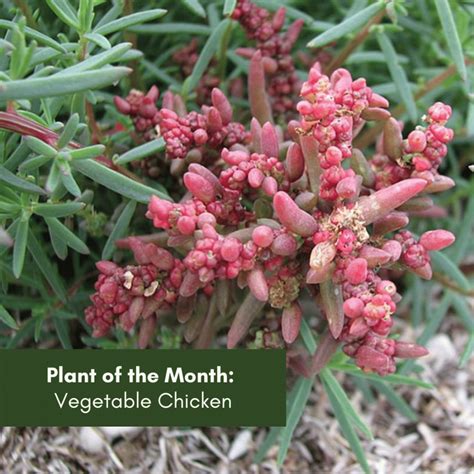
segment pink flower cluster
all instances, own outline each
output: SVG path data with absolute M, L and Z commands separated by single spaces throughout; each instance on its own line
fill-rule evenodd
M 156 323 L 156 311 L 160 308 L 169 307 L 175 303 L 178 295 L 178 291 L 182 283 L 184 266 L 180 260 L 173 257 L 170 252 L 151 243 L 145 244 L 135 238 L 129 238 L 129 244 L 133 251 L 137 265 L 128 265 L 122 268 L 110 261 L 99 261 L 96 265 L 100 274 L 95 286 L 96 293 L 91 296 L 92 306 L 88 307 L 85 312 L 86 322 L 93 327 L 93 336 L 98 337 L 107 334 L 112 326 L 118 322 L 124 330 L 130 331 L 138 321 L 142 321 L 139 339 L 141 347 L 145 347 L 153 334 Z
M 305 134 L 313 136 L 318 143 L 319 162 L 322 169 L 319 194 L 322 199 L 334 201 L 341 197 L 349 197 L 347 193 L 354 194 L 357 186 L 357 180 L 352 169 L 345 170 L 342 166 L 342 161 L 351 157 L 352 153 L 352 142 L 355 133 L 362 123 L 361 114 L 371 108 L 388 107 L 388 102 L 384 98 L 372 92 L 362 77 L 354 81 L 346 69 L 339 69 L 333 72 L 330 78 L 322 73 L 318 63 L 310 69 L 308 80 L 303 85 L 301 91 L 302 100 L 296 106 L 302 117 L 300 125 Z M 376 109 L 380 114 L 389 113 L 381 109 Z
M 438 169 L 442 160 L 447 155 L 447 144 L 452 140 L 454 135 L 453 130 L 445 126 L 452 113 L 451 107 L 438 101 L 430 107 L 427 114 L 424 118 L 427 126 L 419 126 L 408 134 L 405 140 L 402 136 L 402 124 L 393 119 L 388 120 L 377 146 L 377 152 L 371 161 L 372 166 L 376 174 L 376 189 L 380 189 L 388 185 L 410 177 L 419 177 L 425 179 L 430 184 L 434 192 L 443 190 L 454 185 L 449 178 L 439 176 Z
M 395 371 L 395 357 L 419 357 L 427 352 L 422 347 L 388 338 L 400 298 L 390 270 L 409 270 L 424 278 L 431 278 L 430 252 L 443 249 L 454 241 L 454 235 L 444 230 L 427 231 L 418 238 L 406 230 L 414 203 L 422 199 L 424 207 L 431 205 L 425 194 L 449 188 L 455 183 L 436 172 L 453 132 L 445 126 L 452 109 L 438 102 L 428 110 L 426 128 L 418 127 L 403 141 L 400 126 L 387 110 L 388 102 L 369 88 L 363 79 L 353 79 L 348 71 L 340 68 L 327 78 L 315 64 L 301 90 L 301 101 L 296 105 L 301 120 L 289 122 L 287 131 L 252 118 L 250 137 L 243 130 L 237 141 L 229 142 L 232 111 L 222 91 L 212 90 L 212 107 L 202 106 L 202 113 L 179 114 L 167 106 L 158 111 L 144 98 L 116 104 L 141 121 L 144 109 L 167 142 L 167 155 L 183 158 L 193 149 L 201 150 L 202 163 L 188 162 L 182 180 L 186 192 L 177 204 L 152 196 L 146 215 L 161 233 L 125 240 L 139 265 L 121 268 L 110 262 L 99 262 L 100 275 L 87 317 L 97 335 L 103 335 L 116 321 L 129 330 L 138 319 L 148 320 L 149 316 L 174 307 L 179 319 L 193 335 L 202 324 L 199 346 L 209 345 L 216 330 L 229 323 L 228 347 L 233 348 L 248 336 L 252 323 L 267 333 L 263 340 L 277 345 L 276 329 L 288 348 L 297 340 L 302 319 L 302 302 L 309 294 L 317 303 L 328 324 L 328 337 L 363 369 L 385 375 Z M 261 42 L 269 41 L 280 30 L 281 12 L 271 18 L 245 1 L 239 1 L 235 14 Z M 368 161 L 352 142 L 367 120 L 383 121 L 384 132 L 376 155 Z M 269 323 L 258 319 L 262 313 L 281 316 Z M 325 356 L 316 350 L 312 367 Z M 203 166 L 211 155 L 211 167 Z M 217 307 L 222 318 L 216 323 Z M 284 142 L 285 131 L 292 140 Z M 390 160 L 382 165 L 381 155 Z M 146 241 L 160 242 L 161 248 Z M 274 309 L 266 313 L 265 304 Z
M 196 38 L 193 38 L 188 44 L 177 51 L 172 56 L 174 63 L 179 65 L 184 79 L 190 76 L 199 57 L 198 42 Z M 196 88 L 196 102 L 201 105 L 207 103 L 211 100 L 211 92 L 214 88 L 219 87 L 220 79 L 214 72 L 215 61 L 212 61 L 208 69 L 202 76 Z
M 132 90 L 126 99 L 116 96 L 114 102 L 119 112 L 132 117 L 136 132 L 146 141 L 162 136 L 166 143 L 166 156 L 171 159 L 185 159 L 192 150 L 198 152 L 193 155 L 194 161 L 202 156 L 202 150 L 209 148 L 219 151 L 224 146 L 230 147 L 238 143 L 243 144 L 247 143 L 249 135 L 244 126 L 237 122 L 232 122 L 232 109 L 225 95 L 216 87 L 212 92 L 212 106 L 203 106 L 201 113 L 193 111 L 188 113 L 184 111 L 184 105 L 179 97 L 167 92 L 163 98 L 162 108 L 158 109 L 156 105 L 159 95 L 158 89 L 154 86 L 145 94 L 136 90 Z
M 231 17 L 241 24 L 249 38 L 256 40 L 256 47 L 265 59 L 266 69 L 269 78 L 268 93 L 272 100 L 272 109 L 278 116 L 294 111 L 294 100 L 298 93 L 300 82 L 297 76 L 291 52 L 294 44 L 298 38 L 303 24 L 303 20 L 297 20 L 290 25 L 285 34 L 280 33 L 285 21 L 286 10 L 283 6 L 273 15 L 267 10 L 256 5 L 249 0 L 238 0 L 237 4 Z M 250 58 L 253 54 L 254 50 L 250 48 L 241 48 L 237 51 L 244 56 Z

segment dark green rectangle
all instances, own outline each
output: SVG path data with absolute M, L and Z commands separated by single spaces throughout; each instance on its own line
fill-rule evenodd
M 0 426 L 244 426 L 284 426 L 286 421 L 285 393 L 285 352 L 280 350 L 83 350 L 0 350 Z M 138 367 L 141 373 L 158 372 L 158 382 L 130 382 L 128 370 Z M 123 408 L 124 392 L 135 402 L 138 392 L 139 400 L 150 399 L 150 406 Z M 105 383 L 102 378 L 106 372 L 115 372 L 117 366 L 122 366 L 120 382 Z M 67 383 L 66 373 L 86 373 L 81 383 Z M 180 375 L 179 367 L 186 376 L 188 382 L 172 381 L 170 375 Z M 93 406 L 91 401 L 96 398 L 102 401 L 102 407 Z M 69 404 L 73 397 L 82 402 L 76 407 Z M 63 382 L 59 380 L 60 365 L 63 369 Z M 95 382 L 91 376 L 90 369 L 95 369 Z M 106 408 L 106 395 L 111 398 Z M 48 369 L 52 380 L 47 382 Z M 190 381 L 199 374 L 200 380 Z M 122 399 L 122 408 L 117 407 Z M 65 400 L 63 407 L 58 404 Z

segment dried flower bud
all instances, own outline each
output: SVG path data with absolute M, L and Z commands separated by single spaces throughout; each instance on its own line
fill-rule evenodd
M 292 305 L 284 309 L 282 315 L 282 319 L 281 323 L 282 327 L 282 334 L 283 338 L 287 344 L 292 344 L 296 340 L 299 335 L 302 317 L 302 312 L 300 307 L 297 303 L 293 303 Z
M 428 354 L 429 352 L 427 349 L 417 344 L 398 341 L 396 341 L 395 346 L 395 351 L 394 356 L 402 358 L 416 358 L 424 356 Z
M 383 140 L 384 152 L 388 157 L 395 161 L 401 158 L 402 154 L 402 136 L 399 124 L 397 120 L 393 118 L 389 118 L 386 122 L 384 126 L 383 136 Z

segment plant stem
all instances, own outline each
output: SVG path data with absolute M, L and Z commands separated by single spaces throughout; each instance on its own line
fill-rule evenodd
M 26 19 L 27 25 L 32 28 L 34 29 L 38 29 L 38 26 L 34 18 L 30 8 L 23 0 L 14 0 L 14 3 L 17 7 L 22 13 Z
M 449 289 L 465 296 L 474 297 L 474 289 L 467 290 L 460 287 L 455 284 L 448 278 L 441 274 L 437 272 L 433 272 L 433 279 L 437 281 L 443 285 L 445 287 L 449 288 Z
M 96 121 L 93 107 L 90 102 L 86 100 L 86 113 L 89 127 L 92 133 L 92 142 L 101 143 L 102 137 L 102 132 Z
M 321 338 L 319 342 L 316 350 L 312 357 L 310 365 L 309 372 L 312 376 L 317 375 L 328 363 L 333 355 L 337 350 L 339 344 L 337 340 L 331 335 L 330 331 L 326 331 L 324 335 Z
M 384 9 L 378 13 L 356 36 L 354 39 L 349 41 L 344 48 L 340 51 L 338 55 L 334 57 L 331 61 L 326 67 L 325 74 L 330 75 L 333 71 L 337 69 L 343 65 L 347 59 L 358 46 L 362 44 L 370 33 L 371 27 L 381 22 L 385 14 L 386 10 Z

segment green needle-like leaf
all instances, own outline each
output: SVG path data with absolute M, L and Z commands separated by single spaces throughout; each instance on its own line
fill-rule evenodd
M 79 160 L 95 158 L 103 154 L 105 150 L 105 145 L 90 145 L 92 146 L 84 147 L 79 149 L 69 150 L 68 152 L 70 156 L 73 160 Z
M 72 7 L 67 0 L 46 0 L 46 2 L 51 9 L 59 19 L 74 29 L 80 29 L 79 20 L 76 13 Z
M 13 273 L 16 278 L 20 278 L 23 269 L 26 251 L 29 228 L 29 218 L 23 216 L 18 222 L 16 230 L 13 252 Z
M 63 70 L 54 75 L 54 77 L 68 76 L 81 72 L 90 71 L 102 68 L 102 67 L 117 61 L 122 60 L 125 54 L 129 52 L 132 46 L 132 43 L 121 43 L 108 50 L 90 57 Z
M 29 232 L 28 241 L 28 248 L 29 252 L 35 261 L 39 269 L 45 277 L 60 300 L 64 303 L 66 302 L 67 298 L 65 289 L 61 279 L 55 267 L 51 263 L 51 259 L 45 252 L 42 246 L 38 241 L 33 232 Z
M 97 45 L 101 48 L 107 50 L 111 48 L 111 45 L 108 39 L 104 36 L 100 34 L 96 33 L 89 33 L 82 36 Z
M 34 213 L 43 217 L 53 217 L 57 218 L 71 215 L 81 210 L 86 206 L 85 203 L 79 202 L 70 202 L 68 203 L 43 203 L 35 204 L 33 208 Z
M 9 327 L 16 330 L 18 329 L 18 325 L 14 319 L 2 305 L 0 305 L 0 321 L 7 325 Z
M 468 341 L 460 359 L 459 365 L 462 369 L 466 365 L 473 353 L 474 349 L 474 331 L 470 333 Z
M 63 148 L 73 139 L 78 127 L 79 123 L 79 116 L 76 112 L 70 116 L 70 117 L 65 126 L 58 140 L 57 144 L 59 149 Z
M 365 8 L 349 18 L 327 30 L 322 33 L 309 42 L 307 46 L 313 48 L 320 47 L 332 42 L 350 33 L 354 33 L 369 22 L 371 18 L 384 8 L 385 2 L 379 1 Z
M 418 116 L 417 108 L 405 71 L 398 61 L 398 56 L 394 48 L 392 43 L 386 34 L 380 31 L 377 34 L 377 39 L 381 49 L 386 59 L 386 63 L 401 98 L 406 108 L 411 121 L 416 123 Z
M 137 202 L 132 200 L 124 207 L 104 247 L 102 254 L 102 259 L 107 260 L 111 258 L 113 254 L 114 250 L 115 241 L 119 239 L 125 235 L 127 230 L 136 208 Z
M 80 239 L 70 230 L 56 218 L 49 217 L 45 217 L 45 220 L 48 226 L 50 233 L 56 234 L 57 238 L 62 240 L 70 247 L 78 252 L 82 254 L 89 254 L 89 250 L 86 244 Z
M 0 164 L 0 181 L 9 185 L 15 188 L 25 192 L 45 195 L 45 191 L 36 185 L 30 182 L 18 177 L 2 166 Z
M 214 30 L 208 39 L 193 69 L 192 75 L 188 77 L 184 83 L 182 92 L 183 96 L 187 96 L 189 92 L 194 90 L 210 62 L 212 58 L 218 50 L 221 38 L 229 23 L 229 19 L 225 19 L 219 23 L 219 24 Z
M 321 378 L 325 384 L 329 387 L 332 392 L 337 399 L 339 403 L 343 408 L 346 415 L 351 418 L 354 424 L 369 440 L 374 439 L 370 429 L 367 425 L 357 413 L 353 407 L 347 395 L 342 387 L 331 372 L 330 370 L 323 370 L 321 373 Z
M 314 381 L 314 378 L 302 378 L 297 390 L 296 395 L 292 404 L 287 411 L 287 422 L 285 428 L 282 429 L 280 444 L 277 461 L 280 466 L 283 464 L 295 429 L 303 413 L 305 407 L 309 398 Z
M 28 337 L 33 334 L 35 321 L 34 318 L 30 318 L 23 323 L 16 333 L 15 336 L 10 339 L 7 344 L 6 349 L 12 349 L 16 348 L 22 340 Z
M 463 50 L 454 19 L 453 13 L 448 0 L 434 0 L 437 11 L 451 56 L 460 76 L 463 81 L 467 80 L 467 70 L 465 62 Z
M 465 276 L 458 267 L 445 253 L 439 252 L 432 252 L 431 255 L 432 265 L 434 270 L 449 278 L 462 288 L 461 289 L 468 291 L 471 289 L 471 285 Z
M 102 35 L 106 35 L 127 29 L 135 25 L 155 20 L 164 16 L 168 10 L 160 9 L 149 10 L 149 11 L 134 13 L 130 15 L 117 19 L 105 24 L 94 30 L 94 32 Z
M 393 374 L 382 377 L 376 374 L 363 372 L 362 370 L 357 367 L 346 364 L 331 363 L 327 366 L 331 369 L 348 373 L 353 376 L 368 379 L 366 380 L 382 381 L 393 384 L 399 384 L 416 386 L 421 388 L 432 389 L 435 387 L 431 384 L 414 378 L 399 374 Z
M 165 147 L 165 141 L 161 136 L 160 138 L 147 142 L 144 144 L 134 148 L 121 155 L 115 159 L 115 163 L 122 165 L 129 162 L 139 160 L 158 152 L 163 150 Z
M 334 414 L 338 422 L 344 436 L 349 443 L 358 461 L 365 473 L 370 474 L 371 470 L 369 466 L 362 446 L 353 426 L 353 420 L 350 418 L 334 392 L 331 386 L 326 383 L 324 375 L 329 370 L 325 368 L 322 370 L 320 375 L 326 392 L 333 409 Z
M 72 176 L 71 168 L 68 163 L 62 163 L 60 166 L 60 173 L 61 181 L 66 189 L 75 197 L 79 197 L 82 193 L 82 192 L 75 180 L 73 174 Z
M 96 182 L 124 196 L 142 203 L 148 203 L 152 195 L 156 195 L 163 199 L 170 200 L 169 196 L 143 184 L 137 182 L 93 160 L 81 160 L 71 162 L 72 167 L 84 175 Z
M 228 16 L 230 16 L 233 12 L 236 6 L 237 2 L 237 0 L 225 0 L 223 11 L 223 15 Z
M 130 51 L 132 44 L 128 42 L 124 42 L 114 46 L 110 49 L 95 55 L 91 56 L 83 61 L 77 63 L 55 74 L 55 77 L 69 75 L 75 73 L 89 71 L 99 69 L 106 65 L 122 60 L 125 54 Z
M 197 15 L 205 19 L 206 15 L 206 14 L 205 10 L 198 0 L 183 0 L 184 5 L 191 11 Z
M 63 166 L 60 175 L 62 183 L 67 190 L 75 197 L 81 197 L 82 192 L 72 174 L 69 166 Z
M 42 78 L 31 78 L 20 80 L 5 82 L 0 82 L 0 101 L 43 98 L 48 97 L 61 96 L 94 89 L 98 89 L 112 84 L 119 81 L 123 77 L 130 73 L 131 69 L 121 66 L 99 70 L 79 72 L 81 73 L 55 75 Z
M 263 460 L 266 454 L 271 447 L 275 444 L 284 428 L 285 427 L 272 427 L 255 455 L 254 462 L 259 465 Z M 299 377 L 295 383 L 287 396 L 286 407 L 287 417 L 287 421 L 290 409 L 294 404 L 296 398 L 300 392 L 301 386 L 304 382 L 306 378 Z
M 36 41 L 40 44 L 51 47 L 61 53 L 68 53 L 64 46 L 61 45 L 57 42 L 48 36 L 41 33 L 31 28 L 24 26 L 24 32 L 26 36 Z M 17 27 L 17 23 L 8 20 L 0 19 L 0 29 L 13 29 Z
M 147 34 L 151 35 L 164 34 L 166 35 L 171 34 L 184 34 L 203 35 L 207 36 L 211 33 L 211 29 L 209 26 L 190 23 L 171 23 L 156 24 L 142 25 L 129 28 L 129 31 L 140 34 Z
M 32 171 L 42 166 L 48 162 L 52 160 L 52 158 L 50 157 L 45 156 L 41 155 L 37 155 L 28 159 L 20 164 L 18 168 L 20 172 L 25 173 L 31 172 Z
M 472 311 L 466 298 L 458 294 L 452 293 L 452 300 L 453 306 L 457 314 L 467 330 L 471 332 L 474 331 L 474 315 Z
M 53 232 L 48 227 L 52 247 L 55 253 L 58 257 L 59 259 L 64 260 L 67 258 L 68 252 L 68 247 L 66 243 L 57 233 Z
M 68 321 L 62 318 L 54 317 L 53 319 L 55 328 L 59 339 L 63 348 L 66 349 L 73 349 L 69 334 L 69 326 Z
M 382 382 L 373 381 L 372 384 L 380 393 L 384 395 L 387 400 L 395 409 L 409 420 L 415 422 L 417 421 L 418 417 L 416 414 L 400 395 L 399 395 L 389 386 Z
M 25 141 L 32 151 L 33 151 L 40 155 L 43 155 L 49 158 L 54 158 L 57 154 L 57 150 L 43 141 L 35 137 L 31 136 L 25 137 Z

